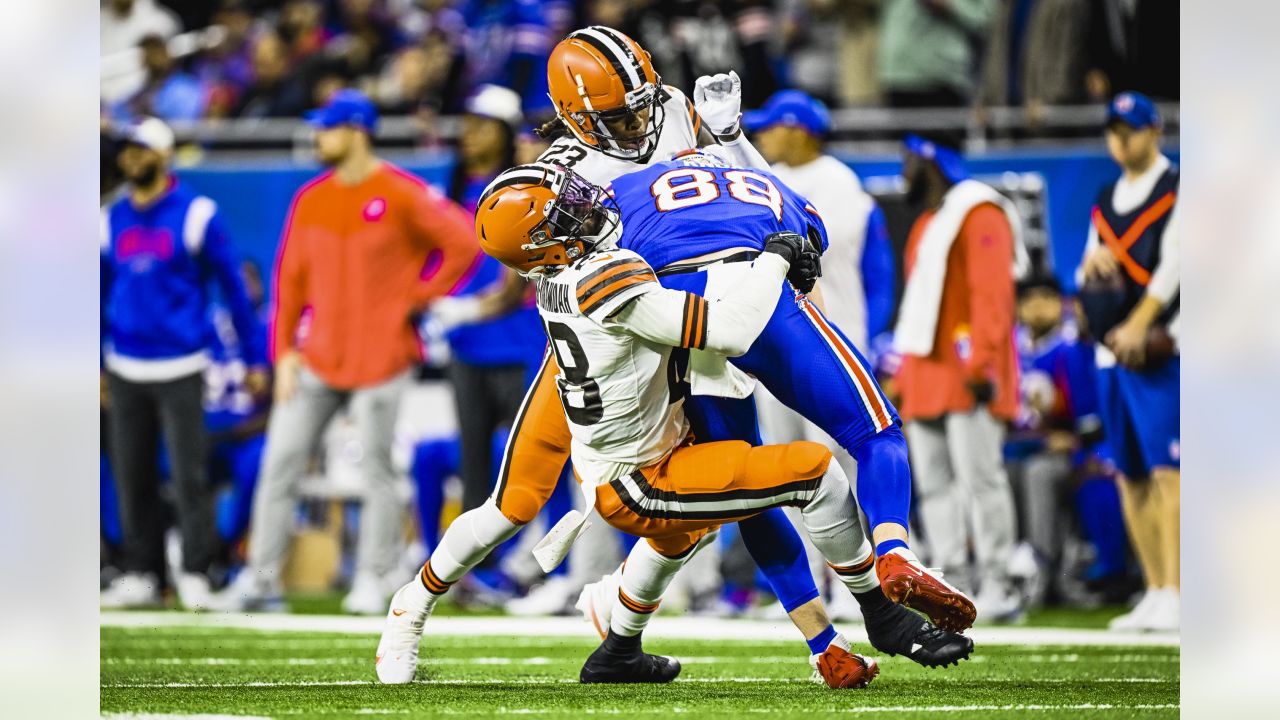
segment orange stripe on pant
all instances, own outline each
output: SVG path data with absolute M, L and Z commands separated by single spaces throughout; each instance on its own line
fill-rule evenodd
M 688 550 L 708 531 L 724 523 L 745 519 L 772 507 L 800 504 L 786 496 L 793 496 L 797 487 L 815 488 L 831 461 L 831 453 L 822 445 L 803 441 L 755 448 L 741 440 L 681 446 L 659 462 L 638 471 L 656 496 L 696 507 L 704 500 L 732 494 L 756 496 L 758 507 L 748 510 L 724 511 L 720 517 L 648 517 L 631 506 L 613 485 L 601 485 L 597 491 L 596 507 L 602 517 L 615 528 L 649 539 L 656 551 L 669 557 L 675 557 Z
M 874 419 L 878 432 L 890 427 L 889 413 L 879 393 L 877 385 L 868 372 L 861 364 L 853 353 L 849 351 L 841 339 L 819 311 L 805 300 L 803 310 L 826 340 L 848 367 L 854 380 L 861 389 L 865 397 L 864 404 L 869 414 Z

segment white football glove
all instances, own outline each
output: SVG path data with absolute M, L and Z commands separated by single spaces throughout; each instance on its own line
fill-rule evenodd
M 714 134 L 721 136 L 737 134 L 739 127 L 741 100 L 741 80 L 734 70 L 727 74 L 721 73 L 711 76 L 702 76 L 697 79 L 693 93 L 695 109 Z

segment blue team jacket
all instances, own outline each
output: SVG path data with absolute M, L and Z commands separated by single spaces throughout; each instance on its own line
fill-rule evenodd
M 238 255 L 233 250 L 214 201 L 188 191 L 174 180 L 168 192 L 145 208 L 136 208 L 127 196 L 104 209 L 100 259 L 101 334 L 104 347 L 110 347 L 115 354 L 138 360 L 164 360 L 188 356 L 206 349 L 208 341 L 206 313 L 212 299 L 210 288 L 215 286 L 231 314 L 238 337 L 253 339 L 244 346 L 245 359 L 252 365 L 265 363 L 263 336 L 240 276 Z

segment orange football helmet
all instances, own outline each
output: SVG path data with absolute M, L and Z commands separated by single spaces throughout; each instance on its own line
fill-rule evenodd
M 568 265 L 614 235 L 620 228 L 618 214 L 605 190 L 593 185 L 563 166 L 541 163 L 515 166 L 496 177 L 481 195 L 476 212 L 476 234 L 483 251 L 526 277 L 552 273 Z
M 665 118 L 663 102 L 667 97 L 649 54 L 634 41 L 622 33 L 603 26 L 592 26 L 571 33 L 553 49 L 548 62 L 549 93 L 558 115 L 579 140 L 613 158 L 640 163 L 647 162 L 654 152 Z

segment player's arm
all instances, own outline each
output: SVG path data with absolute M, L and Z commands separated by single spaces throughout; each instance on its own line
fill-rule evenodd
M 652 276 L 637 282 L 636 291 L 609 312 L 601 324 L 608 328 L 618 328 L 652 341 L 677 347 L 708 350 L 729 356 L 737 356 L 746 352 L 764 328 L 777 302 L 778 289 L 790 266 L 790 259 L 799 254 L 803 239 L 793 234 L 778 233 L 766 243 L 766 250 L 750 266 L 748 274 L 722 297 L 711 301 L 691 293 L 662 288 Z M 589 304 L 583 310 L 590 311 Z
M 895 293 L 895 261 L 884 214 L 877 203 L 869 215 L 860 265 L 867 312 L 867 338 L 871 339 L 888 330 L 894 309 Z
M 411 195 L 412 207 L 409 214 L 410 232 L 413 241 L 428 252 L 428 264 L 438 260 L 439 266 L 430 278 L 417 284 L 414 291 L 414 308 L 420 310 L 436 299 L 447 294 L 482 255 L 475 238 L 472 220 L 461 206 L 446 198 L 433 188 L 426 186 Z
M 247 292 L 241 272 L 241 261 L 239 255 L 235 252 L 220 214 L 215 210 L 205 228 L 201 254 L 201 259 L 208 269 L 219 289 L 224 302 L 229 309 L 237 336 L 240 341 L 246 363 L 251 366 L 266 365 L 267 351 L 263 344 L 263 336 L 259 319 Z
M 769 169 L 769 164 L 747 139 L 740 128 L 741 82 L 735 71 L 725 74 L 699 77 L 695 84 L 693 104 L 690 111 L 700 147 L 719 143 L 725 150 L 736 166 Z M 710 142 L 704 142 L 702 131 L 708 131 L 707 136 Z

